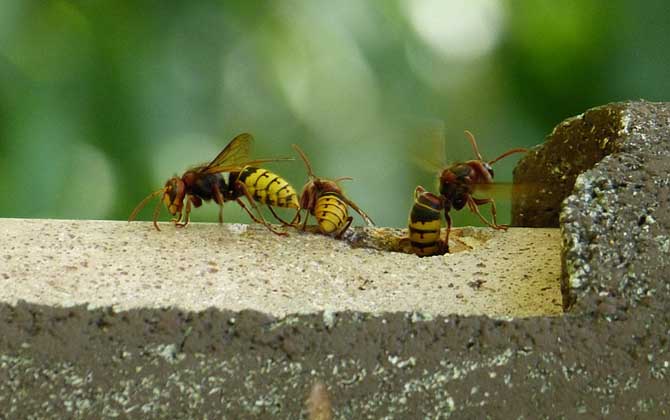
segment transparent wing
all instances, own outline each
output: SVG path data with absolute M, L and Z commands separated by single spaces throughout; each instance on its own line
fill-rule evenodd
M 248 133 L 242 133 L 231 140 L 228 144 L 209 164 L 202 166 L 198 171 L 202 173 L 214 173 L 229 172 L 241 168 L 249 163 L 249 158 L 251 146 L 254 137 Z
M 488 197 L 495 198 L 510 199 L 513 194 L 535 194 L 542 193 L 543 189 L 547 189 L 548 185 L 543 183 L 525 183 L 517 184 L 506 182 L 496 182 L 489 184 L 475 184 L 474 193 L 472 194 L 478 198 Z
M 433 173 L 439 173 L 447 165 L 446 152 L 446 139 L 444 122 L 438 119 L 422 119 L 415 122 L 415 127 L 410 133 L 412 140 L 408 155 L 414 165 L 423 171 Z
M 238 171 L 247 166 L 255 166 L 262 163 L 281 161 L 291 161 L 295 159 L 291 158 L 277 158 L 249 160 L 250 151 L 253 140 L 253 135 L 246 133 L 242 133 L 234 138 L 209 164 L 196 168 L 197 172 L 210 174 L 217 173 Z

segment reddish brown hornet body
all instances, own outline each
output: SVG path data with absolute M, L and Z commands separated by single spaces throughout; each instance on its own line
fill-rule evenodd
M 255 222 L 263 224 L 272 232 L 281 235 L 287 234 L 277 231 L 265 220 L 256 203 L 266 204 L 274 216 L 285 225 L 290 225 L 277 215 L 271 206 L 299 209 L 299 204 L 295 190 L 284 179 L 269 171 L 255 166 L 260 163 L 282 160 L 287 158 L 249 160 L 250 145 L 253 139 L 250 134 L 244 133 L 235 137 L 219 154 L 211 163 L 197 166 L 187 171 L 180 177 L 176 176 L 169 179 L 163 188 L 152 193 L 139 203 L 129 217 L 129 221 L 134 220 L 141 209 L 150 201 L 156 197 L 161 197 L 154 210 L 153 223 L 156 229 L 160 230 L 157 222 L 162 202 L 173 217 L 172 222 L 179 227 L 184 227 L 188 224 L 192 206 L 198 208 L 206 201 L 212 200 L 219 205 L 219 223 L 223 221 L 222 211 L 225 202 L 235 201 L 244 209 Z M 241 199 L 246 198 L 257 214 L 251 212 Z
M 494 172 L 491 165 L 500 160 L 512 154 L 528 152 L 526 148 L 516 148 L 509 150 L 491 161 L 485 161 L 479 151 L 474 136 L 466 129 L 466 134 L 471 143 L 477 159 L 471 160 L 450 165 L 441 172 L 439 182 L 440 195 L 444 198 L 444 212 L 447 225 L 447 234 L 444 244 L 448 244 L 449 234 L 452 222 L 449 213 L 450 209 L 460 210 L 466 206 L 486 224 L 494 229 L 505 229 L 509 226 L 497 224 L 495 201 L 491 198 L 474 198 L 473 194 L 478 186 L 493 183 Z M 482 216 L 479 210 L 479 206 L 485 204 L 491 204 L 492 223 Z

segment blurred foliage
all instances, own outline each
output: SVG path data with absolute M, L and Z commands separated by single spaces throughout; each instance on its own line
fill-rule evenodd
M 670 3 L 659 1 L 607 1 L 582 0 L 518 2 L 510 0 L 432 0 L 358 1 L 292 0 L 277 2 L 204 0 L 197 2 L 122 0 L 2 0 L 0 8 L 0 216 L 125 219 L 138 201 L 189 166 L 209 160 L 235 135 L 248 130 L 256 137 L 254 157 L 293 156 L 290 143 L 299 143 L 311 158 L 317 174 L 325 177 L 352 176 L 355 180 L 344 185 L 349 195 L 381 225 L 404 226 L 415 185 L 436 188 L 435 172 L 416 162 L 430 162 L 433 166 L 473 157 L 462 130 L 469 129 L 477 136 L 483 155 L 491 158 L 511 147 L 536 145 L 562 120 L 594 106 L 625 99 L 667 100 L 670 93 L 670 50 L 666 47 Z M 270 165 L 300 189 L 306 178 L 301 161 Z M 498 180 L 509 181 L 516 156 L 496 165 Z M 193 220 L 216 220 L 216 206 L 210 205 L 193 212 Z M 231 203 L 224 212 L 227 221 L 249 220 Z M 479 223 L 466 212 L 454 216 L 456 225 Z M 503 216 L 510 208 L 504 197 L 497 197 Z

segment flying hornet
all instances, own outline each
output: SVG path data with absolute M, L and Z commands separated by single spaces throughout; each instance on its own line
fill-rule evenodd
M 250 160 L 249 154 L 253 137 L 246 132 L 237 136 L 208 164 L 197 166 L 188 170 L 180 177 L 175 176 L 169 179 L 162 188 L 150 194 L 137 205 L 130 215 L 128 221 L 133 221 L 145 205 L 155 197 L 162 196 L 162 200 L 157 203 L 153 213 L 153 225 L 159 230 L 158 221 L 162 201 L 173 217 L 171 221 L 178 227 L 185 227 L 189 222 L 189 218 L 192 207 L 200 207 L 204 201 L 212 200 L 219 205 L 219 222 L 223 223 L 223 204 L 228 201 L 236 201 L 255 222 L 262 224 L 275 234 L 285 235 L 285 232 L 277 231 L 264 219 L 256 202 L 267 205 L 275 218 L 286 226 L 291 225 L 276 214 L 273 207 L 289 208 L 300 210 L 297 195 L 293 187 L 281 177 L 257 166 L 263 163 L 294 159 L 290 158 L 262 159 Z M 252 213 L 242 200 L 242 196 L 246 198 L 251 206 L 257 214 Z M 299 210 L 296 214 L 299 220 Z
M 309 180 L 303 188 L 300 197 L 300 208 L 308 211 L 301 229 L 306 230 L 306 225 L 310 214 L 316 218 L 320 232 L 327 235 L 334 234 L 336 238 L 341 238 L 351 224 L 353 219 L 348 212 L 348 207 L 354 209 L 364 220 L 369 226 L 374 226 L 374 223 L 366 213 L 358 207 L 355 203 L 345 196 L 339 182 L 353 179 L 349 177 L 341 177 L 333 180 L 323 179 L 314 175 L 311 165 L 305 154 L 295 143 L 293 147 L 298 153 L 304 162 L 307 169 Z M 294 221 L 294 226 L 300 222 L 298 218 L 298 222 Z M 299 217 L 300 210 L 295 217 Z
M 476 159 L 452 164 L 442 170 L 439 179 L 439 192 L 443 199 L 444 213 L 447 224 L 447 232 L 445 241 L 448 245 L 449 234 L 452 221 L 449 213 L 450 209 L 460 210 L 466 206 L 487 225 L 495 229 L 503 230 L 507 229 L 508 225 L 498 225 L 496 218 L 496 206 L 493 198 L 476 198 L 472 195 L 479 188 L 493 183 L 494 172 L 491 165 L 504 158 L 515 153 L 524 153 L 529 150 L 522 148 L 514 148 L 509 150 L 492 160 L 486 162 L 479 151 L 474 135 L 466 129 L 465 133 L 473 148 Z M 479 206 L 490 203 L 492 221 L 490 222 L 479 212 Z

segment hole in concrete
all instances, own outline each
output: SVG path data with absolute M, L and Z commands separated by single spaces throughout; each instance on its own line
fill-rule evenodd
M 344 239 L 354 248 L 368 248 L 391 252 L 410 253 L 406 244 L 402 243 L 403 239 L 407 238 L 407 229 L 387 228 L 359 228 L 352 230 L 346 233 Z M 493 237 L 495 231 L 470 227 L 465 227 L 461 228 L 452 228 L 450 233 L 449 250 L 450 254 L 473 250 L 480 248 Z M 446 233 L 445 229 L 442 229 L 441 236 L 443 239 Z
M 561 262 L 560 257 L 561 242 L 559 229 L 539 228 L 510 228 L 507 232 L 486 228 L 465 227 L 452 229 L 450 236 L 450 253 L 431 257 L 402 256 L 413 260 L 415 270 L 425 279 L 421 287 L 430 288 L 436 284 L 448 287 L 438 288 L 438 298 L 443 300 L 445 312 L 464 314 L 482 314 L 495 317 L 510 316 L 562 315 L 562 297 L 560 287 Z M 407 229 L 375 228 L 357 228 L 344 237 L 354 248 L 369 248 L 387 252 L 400 253 L 406 252 L 401 241 L 407 236 Z

